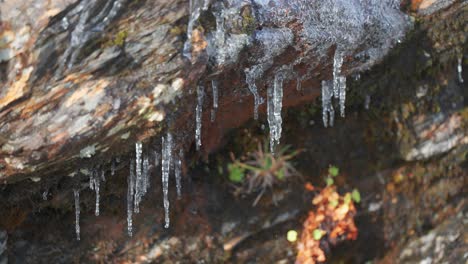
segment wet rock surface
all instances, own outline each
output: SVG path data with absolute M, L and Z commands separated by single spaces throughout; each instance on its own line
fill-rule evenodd
M 129 4 L 124 1 L 80 1 L 96 9 L 96 19 L 85 27 L 96 26 L 99 33 L 86 36 L 90 43 L 77 45 L 75 51 L 66 47 L 79 32 L 79 5 L 73 4 L 62 13 L 52 12 L 49 21 L 21 31 L 22 25 L 10 25 L 20 41 L 26 33 L 30 39 L 20 52 L 1 53 L 2 71 L 8 72 L 20 62 L 21 70 L 1 77 L 5 88 L 0 93 L 0 175 L 13 181 L 0 187 L 0 263 L 59 263 L 86 262 L 143 263 L 292 263 L 296 255 L 296 245 L 285 238 L 289 230 L 299 230 L 311 206 L 312 194 L 304 189 L 305 181 L 322 186 L 324 172 L 334 163 L 343 173 L 335 181 L 341 193 L 357 187 L 363 196 L 356 218 L 359 233 L 358 240 L 325 249 L 330 263 L 401 262 L 454 263 L 465 258 L 467 151 L 467 91 L 461 80 L 466 80 L 466 55 L 466 31 L 463 23 L 467 6 L 464 1 L 413 1 L 411 8 L 417 21 L 402 43 L 397 45 L 383 61 L 377 64 L 401 35 L 395 33 L 387 42 L 365 39 L 339 39 L 302 29 L 301 25 L 314 22 L 314 17 L 301 17 L 304 5 L 297 5 L 287 13 L 280 12 L 290 1 L 254 1 L 255 6 L 232 1 L 210 7 L 211 14 L 200 5 L 201 13 L 188 46 L 185 28 L 191 17 L 186 1 L 145 1 Z M 256 195 L 237 195 L 222 166 L 231 161 L 226 153 L 233 152 L 237 156 L 252 150 L 250 140 L 267 135 L 267 103 L 258 98 L 268 99 L 267 90 L 279 74 L 284 74 L 282 120 L 282 130 L 281 143 L 303 151 L 294 162 L 303 176 L 272 190 L 278 200 L 276 206 L 270 193 L 264 195 L 256 207 L 251 206 Z M 377 63 L 372 69 L 348 79 L 347 118 L 336 118 L 334 127 L 323 128 L 319 98 L 322 80 L 332 80 L 337 45 L 344 42 L 350 49 L 344 59 L 342 76 L 352 76 L 357 70 Z M 151 185 L 140 206 L 140 213 L 133 216 L 133 238 L 127 235 L 127 179 L 136 141 L 143 141 L 143 154 L 156 161 L 149 166 Z M 182 198 L 178 201 L 173 176 L 169 177 L 170 229 L 165 229 L 160 160 L 161 136 L 168 131 L 174 135 L 174 150 L 186 152 L 183 165 Z M 204 113 L 201 117 L 201 153 L 195 151 L 196 84 L 205 85 Z M 107 180 L 100 185 L 100 216 L 95 216 L 97 191 L 88 189 L 93 171 L 104 171 Z M 81 240 L 76 242 L 75 225 L 74 188 L 80 191 Z M 210 85 L 214 79 L 218 82 L 219 102 L 214 123 L 211 119 L 212 96 Z M 109 27 L 99 28 L 113 6 L 117 7 Z M 321 41 L 318 52 L 305 40 L 315 34 Z M 325 30 L 342 32 L 339 20 L 327 23 Z M 7 0 L 1 3 L 2 19 L 6 19 L 5 12 L 16 6 Z M 358 23 L 350 25 L 349 33 L 367 34 Z M 359 8 L 342 12 L 346 19 L 361 12 Z M 260 119 L 253 122 L 256 95 Z M 4 30 L 2 35 L 11 49 L 10 33 Z M 375 44 L 380 51 L 364 55 Z M 396 31 L 384 28 L 383 38 Z M 347 7 L 350 1 L 339 1 L 339 7 Z M 382 29 L 378 20 L 371 31 Z M 224 23 L 225 32 L 217 32 L 218 26 Z M 359 61 L 360 54 L 370 61 Z M 191 51 L 188 59 L 184 46 Z M 64 17 L 70 24 L 66 30 Z

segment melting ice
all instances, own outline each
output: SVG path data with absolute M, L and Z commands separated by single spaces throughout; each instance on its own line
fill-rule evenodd
M 323 123 L 325 127 L 332 126 L 333 126 L 334 122 L 334 109 L 332 103 L 333 92 L 333 88 L 330 82 L 331 81 L 322 81 L 322 113 Z
M 130 170 L 129 175 L 127 179 L 128 188 L 127 191 L 127 229 L 129 236 L 133 236 L 133 228 L 132 223 L 133 223 L 132 219 L 133 213 L 133 208 L 135 189 L 135 160 L 131 158 L 130 165 Z
M 195 131 L 196 149 L 199 150 L 202 144 L 201 134 L 202 130 L 202 117 L 203 111 L 204 91 L 204 87 L 198 84 L 197 89 L 197 96 L 196 117 L 196 126 Z
M 213 108 L 211 114 L 211 122 L 214 122 L 216 115 L 216 111 L 218 108 L 218 81 L 216 80 L 212 80 L 212 86 L 213 104 Z
M 90 189 L 95 191 L 96 196 L 95 207 L 95 215 L 98 216 L 99 216 L 100 212 L 99 207 L 100 209 L 100 178 L 97 170 L 95 169 L 93 169 L 90 178 Z
M 169 200 L 168 196 L 169 182 L 169 178 L 172 160 L 172 150 L 173 146 L 172 136 L 170 132 L 168 132 L 166 138 L 162 137 L 162 177 L 163 197 L 164 201 L 163 202 L 165 213 L 165 228 L 169 228 L 170 223 L 169 212 Z
M 182 173 L 182 166 L 183 152 L 184 151 L 180 150 L 177 157 L 175 161 L 174 167 L 175 173 L 176 184 L 177 196 L 179 198 L 181 198 L 181 191 L 182 187 L 181 183 Z
M 80 201 L 79 190 L 75 189 L 73 190 L 74 194 L 74 198 L 75 212 L 75 225 L 76 239 L 79 240 L 80 240 Z
M 279 144 L 282 131 L 282 119 L 281 115 L 283 94 L 283 78 L 284 80 L 283 73 L 279 72 L 275 74 L 273 86 L 268 88 L 268 100 L 267 107 L 268 121 L 270 129 L 270 151 L 274 154 L 275 146 Z

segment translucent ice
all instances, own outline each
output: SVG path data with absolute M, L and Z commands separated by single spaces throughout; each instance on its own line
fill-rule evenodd
M 334 120 L 334 109 L 332 103 L 333 92 L 333 88 L 331 82 L 332 81 L 322 81 L 322 113 L 323 123 L 325 127 L 332 126 L 333 126 Z
M 168 132 L 166 138 L 162 137 L 162 177 L 163 197 L 164 201 L 163 202 L 165 213 L 165 228 L 169 228 L 170 223 L 169 212 L 169 200 L 168 196 L 169 184 L 169 178 L 172 160 L 172 150 L 173 146 L 172 140 L 172 136 L 170 132 Z
M 201 134 L 202 132 L 202 117 L 203 111 L 204 91 L 204 87 L 198 84 L 197 89 L 197 96 L 196 117 L 195 140 L 196 140 L 196 149 L 199 150 L 202 144 Z
M 267 107 L 268 113 L 268 121 L 270 129 L 270 152 L 274 153 L 276 145 L 278 145 L 280 141 L 282 130 L 282 119 L 281 115 L 283 94 L 283 80 L 284 78 L 281 72 L 275 74 L 273 85 L 268 88 L 268 102 Z
M 75 214 L 75 228 L 76 236 L 77 240 L 80 240 L 80 201 L 79 190 L 75 189 L 73 190 L 74 194 L 74 198 Z

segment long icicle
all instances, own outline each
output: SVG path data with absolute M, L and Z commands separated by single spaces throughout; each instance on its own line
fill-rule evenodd
M 334 122 L 334 109 L 332 103 L 333 92 L 333 88 L 331 86 L 330 81 L 324 81 L 326 80 L 322 81 L 322 113 L 323 123 L 325 127 L 332 126 L 333 126 Z
M 169 200 L 168 195 L 170 170 L 172 161 L 172 136 L 170 132 L 168 132 L 166 138 L 162 137 L 162 179 L 163 193 L 163 197 L 164 201 L 163 202 L 165 213 L 165 228 L 169 228 L 170 223 L 169 210 Z
M 133 228 L 132 223 L 133 223 L 132 219 L 133 211 L 133 205 L 135 177 L 134 173 L 135 169 L 135 163 L 134 159 L 131 159 L 130 164 L 130 170 L 129 175 L 127 179 L 128 186 L 127 193 L 127 227 L 128 235 L 131 237 L 133 234 Z
M 197 96 L 196 117 L 196 128 L 195 130 L 196 148 L 199 151 L 202 144 L 201 132 L 202 134 L 202 119 L 203 111 L 204 91 L 204 87 L 198 84 L 197 89 Z
M 183 152 L 181 149 L 178 154 L 177 158 L 174 165 L 175 169 L 176 188 L 177 192 L 177 196 L 180 200 L 182 193 L 181 195 L 182 184 L 181 186 L 182 170 L 182 166 Z
M 74 194 L 75 213 L 75 226 L 76 238 L 79 242 L 80 238 L 80 199 L 79 190 L 75 189 L 73 190 Z
M 270 126 L 270 149 L 271 153 L 274 153 L 276 147 L 280 141 L 282 130 L 282 120 L 281 113 L 282 109 L 283 89 L 283 74 L 280 72 L 276 73 L 274 78 L 273 87 L 270 86 L 267 91 L 268 95 L 267 109 L 269 128 Z
M 141 199 L 143 195 L 143 187 L 142 166 L 142 143 L 138 141 L 135 145 L 136 174 L 135 185 L 134 204 L 134 208 L 133 208 L 135 213 L 139 213 L 139 205 L 141 201 Z
M 95 215 L 98 216 L 99 216 L 100 212 L 100 180 L 97 169 L 95 168 L 94 168 L 91 173 L 90 180 L 90 189 L 95 191 Z
M 216 80 L 212 80 L 212 85 L 213 103 L 213 108 L 211 112 L 211 122 L 214 122 L 216 117 L 216 113 L 218 108 L 218 81 Z

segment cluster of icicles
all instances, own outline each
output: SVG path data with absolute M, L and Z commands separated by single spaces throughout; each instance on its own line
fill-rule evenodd
M 147 192 L 150 186 L 150 161 L 149 155 L 143 153 L 143 145 L 140 141 L 135 144 L 135 157 L 130 160 L 130 170 L 127 180 L 128 184 L 127 195 L 127 229 L 129 236 L 133 236 L 133 213 L 139 213 L 139 206 L 144 196 Z M 174 153 L 173 139 L 171 134 L 167 133 L 166 137 L 162 137 L 162 154 L 154 152 L 154 164 L 156 168 L 161 163 L 162 177 L 163 203 L 165 214 L 165 228 L 169 228 L 170 223 L 169 210 L 169 199 L 168 195 L 169 185 L 169 177 L 172 169 L 174 172 L 176 183 L 176 189 L 177 197 L 180 198 L 182 193 L 182 165 L 183 153 L 180 149 L 179 153 Z M 96 195 L 95 210 L 95 215 L 99 217 L 100 197 L 100 183 L 105 181 L 105 174 L 103 169 L 100 175 L 97 170 L 93 170 L 90 177 L 89 182 L 90 189 L 94 190 Z M 78 189 L 74 189 L 75 213 L 75 228 L 77 240 L 80 240 L 80 194 Z M 111 167 L 111 175 L 115 175 L 115 161 L 113 161 Z
M 139 213 L 139 205 L 150 186 L 149 155 L 143 155 L 143 147 L 141 142 L 137 142 L 135 148 L 135 158 L 130 160 L 130 172 L 128 178 L 127 203 L 127 224 L 128 233 L 131 237 L 133 233 L 133 213 Z M 346 78 L 342 73 L 342 68 L 345 52 L 337 48 L 333 60 L 333 80 L 322 80 L 322 119 L 325 127 L 334 125 L 335 114 L 332 99 L 336 97 L 339 101 L 341 117 L 345 117 L 346 83 Z M 165 215 L 165 228 L 169 227 L 170 223 L 169 212 L 169 200 L 168 196 L 170 171 L 174 170 L 176 184 L 177 196 L 181 197 L 181 181 L 182 151 L 174 154 L 172 134 L 168 132 L 166 136 L 162 138 L 162 152 L 160 156 L 155 154 L 155 166 L 159 165 L 161 159 L 163 200 Z M 270 130 L 270 149 L 273 154 L 280 141 L 282 130 L 282 117 L 283 83 L 288 77 L 286 72 L 280 69 L 276 73 L 273 80 L 267 90 L 267 118 Z M 191 59 L 191 38 L 194 25 L 199 18 L 202 10 L 207 10 L 210 0 L 190 0 L 190 15 L 187 32 L 187 40 L 184 46 L 183 55 Z M 246 80 L 248 87 L 254 98 L 254 118 L 258 120 L 258 107 L 265 102 L 258 92 L 255 82 L 264 72 L 260 64 L 246 70 Z M 195 143 L 197 151 L 202 147 L 202 121 L 205 90 L 202 85 L 197 85 L 197 103 L 195 111 Z M 97 171 L 93 171 L 90 177 L 90 188 L 96 192 L 96 204 L 95 215 L 99 216 L 99 200 L 100 182 L 105 181 L 104 172 L 99 175 Z M 215 120 L 218 107 L 218 80 L 212 80 L 211 85 L 213 98 L 211 114 L 211 122 Z M 74 194 L 76 214 L 76 234 L 78 241 L 80 238 L 80 230 L 79 219 L 80 215 L 79 198 L 79 190 L 74 190 Z M 217 26 L 216 38 L 218 42 L 224 40 L 224 33 L 221 26 Z M 459 60 L 458 73 L 461 81 L 461 64 Z M 115 171 L 115 165 L 113 161 L 111 169 L 112 176 Z M 223 25 L 223 21 L 217 18 L 217 25 Z M 298 89 L 300 89 L 301 78 L 298 78 Z

